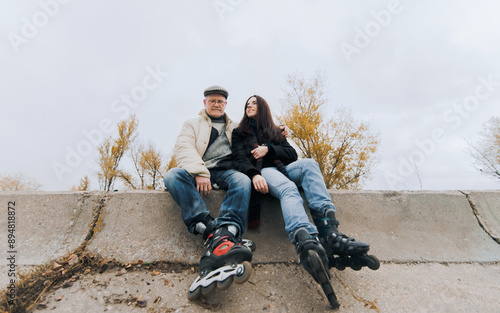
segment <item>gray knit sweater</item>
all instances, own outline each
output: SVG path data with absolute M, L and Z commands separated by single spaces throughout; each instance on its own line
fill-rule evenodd
M 210 170 L 219 169 L 228 169 L 233 168 L 232 159 L 232 152 L 230 144 L 228 139 L 225 133 L 225 127 L 226 127 L 224 118 L 211 118 L 212 122 L 212 127 L 216 130 L 218 134 L 216 138 L 207 148 L 202 158 L 205 163 L 206 167 Z M 211 135 L 211 142 L 213 138 Z

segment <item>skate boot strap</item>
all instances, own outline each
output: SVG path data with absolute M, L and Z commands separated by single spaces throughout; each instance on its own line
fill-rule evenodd
M 299 264 L 301 264 L 305 254 L 307 254 L 307 251 L 312 250 L 316 251 L 321 258 L 327 257 L 325 252 L 323 252 L 324 250 L 318 240 L 311 238 L 311 239 L 303 241 L 297 244 L 297 251 L 299 258 Z M 322 261 L 326 261 L 326 259 Z
M 326 241 L 331 247 L 338 251 L 340 252 L 338 253 L 346 252 L 346 250 L 349 250 L 349 243 L 355 241 L 355 239 L 347 236 L 347 235 L 341 233 L 335 232 L 333 232 L 327 235 Z
M 212 234 L 210 234 L 204 244 L 205 247 L 214 247 L 218 245 L 219 245 L 220 242 L 225 241 L 232 241 L 230 240 L 229 240 L 229 236 L 217 236 L 217 237 Z
M 321 238 L 325 238 L 327 235 L 329 231 L 337 231 L 339 224 L 338 220 L 329 218 L 330 217 L 316 217 L 318 218 L 313 218 L 314 222 L 317 227 Z
M 229 241 L 235 244 L 240 245 L 241 245 L 241 240 L 240 238 L 236 238 L 230 231 L 223 227 L 217 229 L 208 235 L 204 245 L 207 247 L 212 247 L 212 248 L 218 245 L 222 241 Z
M 309 234 L 306 229 L 300 229 L 295 232 L 294 236 L 296 248 L 296 251 L 299 256 L 299 263 L 301 263 L 301 255 L 308 250 L 314 250 L 320 252 L 325 249 L 323 249 L 319 240 L 317 236 Z
M 314 221 L 317 227 L 326 227 L 332 225 L 339 226 L 340 223 L 335 219 L 333 220 L 327 217 L 323 217 L 321 218 L 313 218 Z

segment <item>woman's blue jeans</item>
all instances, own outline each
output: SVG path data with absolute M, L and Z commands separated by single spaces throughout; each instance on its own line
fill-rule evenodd
M 304 208 L 303 201 L 299 191 L 298 187 L 302 187 L 311 213 L 316 213 L 323 214 L 326 210 L 331 209 L 336 210 L 331 200 L 318 164 L 315 160 L 309 159 L 302 159 L 285 166 L 289 179 L 275 167 L 264 168 L 261 172 L 267 183 L 269 188 L 269 194 L 279 199 L 285 224 L 285 229 L 292 243 L 294 242 L 293 233 L 298 228 L 303 227 L 307 229 L 310 234 L 318 234 L 317 228 L 310 222 Z

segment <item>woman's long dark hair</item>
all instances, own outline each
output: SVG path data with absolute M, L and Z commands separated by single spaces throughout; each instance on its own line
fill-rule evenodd
M 251 126 L 251 118 L 247 117 L 246 110 L 248 105 L 248 101 L 253 97 L 255 97 L 257 101 L 257 114 L 255 118 L 256 124 L 257 132 L 260 136 L 259 137 L 266 141 L 271 141 L 277 144 L 283 141 L 283 137 L 281 129 L 274 124 L 270 109 L 268 104 L 265 99 L 258 95 L 254 95 L 249 97 L 245 103 L 244 115 L 239 125 L 240 132 L 245 135 L 251 135 L 253 132 Z

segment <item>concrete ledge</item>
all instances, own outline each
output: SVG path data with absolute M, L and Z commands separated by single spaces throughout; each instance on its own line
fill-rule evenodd
M 114 194 L 108 201 L 101 217 L 104 227 L 94 237 L 89 246 L 90 250 L 108 258 L 129 262 L 140 260 L 147 262 L 162 260 L 197 265 L 204 248 L 201 236 L 195 236 L 189 233 L 181 217 L 180 209 L 175 203 L 168 192 L 120 192 Z M 245 233 L 244 237 L 254 240 L 258 247 L 254 257 L 254 262 L 273 262 L 284 261 L 296 258 L 295 250 L 289 241 L 284 229 L 284 224 L 278 200 L 266 197 L 263 201 L 262 225 L 259 230 Z M 211 209 L 215 217 L 226 193 L 220 191 L 216 191 L 206 198 L 207 207 Z
M 412 192 L 398 193 L 376 192 L 332 192 L 332 197 L 338 210 L 338 216 L 341 223 L 340 230 L 360 240 L 364 240 L 372 245 L 372 252 L 382 260 L 404 262 L 414 261 L 457 262 L 487 262 L 500 260 L 500 247 L 479 225 L 466 197 L 461 192 Z M 89 249 L 105 257 L 127 262 L 142 260 L 148 262 L 162 260 L 192 264 L 197 264 L 202 251 L 201 238 L 189 234 L 181 218 L 179 209 L 167 192 L 120 192 L 113 195 L 106 204 L 102 217 L 103 229 L 94 236 Z M 297 257 L 284 230 L 284 224 L 278 200 L 264 196 L 262 208 L 261 227 L 257 230 L 247 232 L 244 236 L 255 241 L 258 248 L 254 255 L 254 263 L 291 261 Z M 224 192 L 214 192 L 206 200 L 208 207 L 212 208 L 214 216 L 223 199 Z M 489 197 L 500 199 L 500 193 L 491 193 Z
M 60 257 L 80 246 L 88 234 L 94 213 L 105 194 L 97 192 L 91 193 L 76 193 L 72 192 L 60 193 L 42 193 L 17 192 L 15 193 L 0 193 L 1 212 L 0 225 L 0 245 L 3 251 L 8 251 L 7 240 L 7 211 L 9 202 L 15 203 L 15 249 L 17 253 L 17 265 L 39 265 Z M 0 264 L 6 264 L 6 260 L 2 257 Z
M 190 263 L 195 264 L 199 259 L 199 250 L 202 245 L 201 237 L 192 236 L 187 230 L 181 217 L 180 211 L 168 192 L 114 192 L 103 209 L 101 219 L 103 228 L 95 234 L 89 246 L 89 250 L 97 253 L 106 258 L 114 259 L 125 262 L 130 262 L 141 260 L 148 262 L 160 260 L 167 260 L 171 262 Z M 214 197 L 223 196 L 219 194 Z
M 479 225 L 468 200 L 461 192 L 455 191 L 438 192 L 332 192 L 332 198 L 339 211 L 340 229 L 360 240 L 365 240 L 370 243 L 372 252 L 382 260 L 403 262 L 414 261 L 459 262 L 468 262 L 475 261 L 480 262 L 500 260 L 500 247 Z M 489 193 L 490 201 L 500 202 L 500 192 Z
M 95 228 L 87 248 L 106 258 L 127 262 L 141 260 L 148 262 L 162 260 L 196 265 L 203 249 L 201 237 L 189 234 L 182 220 L 180 210 L 167 191 L 136 191 L 111 193 L 95 192 L 49 193 L 0 193 L 3 216 L 7 216 L 7 202 L 16 202 L 16 246 L 18 253 L 18 265 L 34 265 L 43 264 L 75 249 L 82 244 L 94 224 Z M 500 247 L 480 225 L 469 200 L 475 203 L 476 210 L 481 213 L 481 220 L 495 233 L 499 226 L 498 215 L 500 199 L 500 192 L 473 192 L 470 200 L 459 191 L 437 192 L 354 192 L 332 191 L 331 196 L 338 210 L 341 231 L 371 244 L 373 253 L 383 261 L 476 262 L 500 261 Z M 262 205 L 261 227 L 257 230 L 247 232 L 244 236 L 257 242 L 257 250 L 254 255 L 254 262 L 259 263 L 289 261 L 297 258 L 285 232 L 279 201 L 266 195 Z M 215 217 L 225 193 L 217 190 L 205 199 Z M 7 220 L 2 218 L 0 222 L 2 247 L 7 251 Z M 7 265 L 5 258 L 0 265 Z

